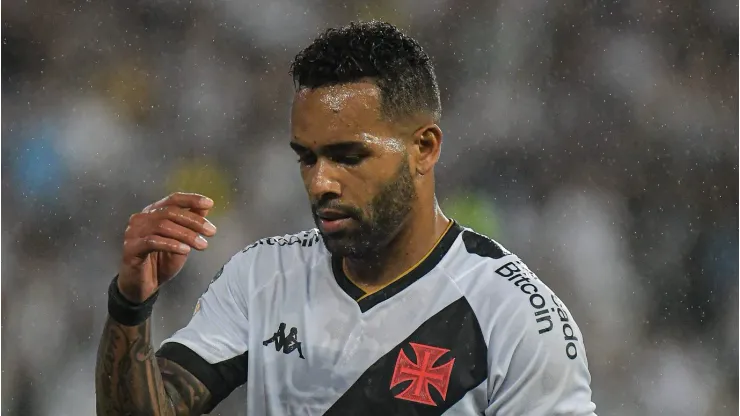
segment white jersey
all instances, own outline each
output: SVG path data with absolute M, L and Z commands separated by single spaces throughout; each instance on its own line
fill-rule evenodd
M 581 333 L 565 305 L 519 259 L 492 240 L 453 222 L 431 252 L 413 268 L 376 293 L 366 294 L 346 276 L 340 262 L 327 251 L 317 230 L 260 240 L 234 256 L 219 272 L 199 302 L 191 322 L 164 342 L 157 354 L 178 363 L 201 380 L 214 396 L 209 411 L 239 385 L 247 383 L 247 415 L 549 415 L 594 415 L 586 355 Z

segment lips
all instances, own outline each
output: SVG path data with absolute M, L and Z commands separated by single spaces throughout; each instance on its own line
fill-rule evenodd
M 321 219 L 331 221 L 352 218 L 349 214 L 336 210 L 325 209 L 317 211 L 317 216 Z
M 325 209 L 317 211 L 318 223 L 319 229 L 325 234 L 333 234 L 342 231 L 352 220 L 351 215 L 341 211 L 328 209 Z

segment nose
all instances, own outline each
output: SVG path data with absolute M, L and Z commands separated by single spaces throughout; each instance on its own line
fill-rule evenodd
M 310 169 L 306 178 L 306 185 L 309 195 L 313 201 L 317 201 L 325 197 L 330 194 L 334 196 L 341 196 L 341 186 L 338 177 L 337 169 L 325 160 L 319 159 L 315 165 Z

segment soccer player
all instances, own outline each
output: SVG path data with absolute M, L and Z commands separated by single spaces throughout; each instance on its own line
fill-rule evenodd
M 292 106 L 290 146 L 295 153 L 317 228 L 291 235 L 261 239 L 240 251 L 223 266 L 199 300 L 190 323 L 164 342 L 155 354 L 151 339 L 151 312 L 160 287 L 178 273 L 191 250 L 204 250 L 217 229 L 205 218 L 214 201 L 200 195 L 176 193 L 131 216 L 125 233 L 122 264 L 109 289 L 109 316 L 100 342 L 96 378 L 97 411 L 104 415 L 198 415 L 209 412 L 238 386 L 247 383 L 247 415 L 594 415 L 583 337 L 566 306 L 518 258 L 494 241 L 444 216 L 435 198 L 435 167 L 442 145 L 440 94 L 431 60 L 417 42 L 388 23 L 369 22 L 327 30 L 295 58 L 290 71 L 297 86 Z

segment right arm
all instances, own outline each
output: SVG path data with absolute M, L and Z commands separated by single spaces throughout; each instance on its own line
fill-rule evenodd
M 117 322 L 109 316 L 106 322 L 97 356 L 96 377 L 97 415 L 159 415 L 163 416 L 186 415 L 201 415 L 211 398 L 210 392 L 196 377 L 179 365 L 167 359 L 155 356 L 151 341 L 150 318 L 138 326 L 127 326 Z
M 243 290 L 238 281 L 242 273 L 238 260 L 229 262 L 218 272 L 199 302 L 189 324 L 165 340 L 155 355 L 151 340 L 151 318 L 137 325 L 124 325 L 109 315 L 101 340 L 96 371 L 97 406 L 99 415 L 201 415 L 211 411 L 235 389 L 247 382 L 249 325 L 242 299 L 234 296 Z
M 214 236 L 217 230 L 205 217 L 214 204 L 212 200 L 197 194 L 175 193 L 147 207 L 140 213 L 131 216 L 124 237 L 122 263 L 118 275 L 109 288 L 108 316 L 99 345 L 96 367 L 96 406 L 98 415 L 199 415 L 211 409 L 213 385 L 203 381 L 205 377 L 213 383 L 217 378 L 205 372 L 195 372 L 168 358 L 154 353 L 151 338 L 151 313 L 160 286 L 173 277 L 181 270 L 191 249 L 204 250 L 208 244 L 202 236 Z

